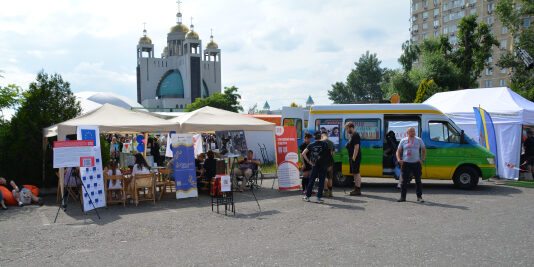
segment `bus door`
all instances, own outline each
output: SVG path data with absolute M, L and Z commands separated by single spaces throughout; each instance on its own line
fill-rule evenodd
M 461 144 L 460 135 L 460 131 L 454 128 L 452 124 L 445 119 L 447 118 L 439 117 L 435 119 L 431 118 L 425 120 L 428 124 L 428 139 L 424 139 L 427 150 L 427 157 L 425 163 L 428 176 L 434 179 L 450 179 L 452 176 L 455 168 L 462 159 L 466 157 L 467 153 L 465 146 Z
M 283 121 L 283 126 L 294 126 L 296 127 L 297 137 L 297 142 L 299 147 L 302 142 L 303 142 L 303 120 L 299 118 L 284 118 Z
M 396 138 L 397 142 L 406 137 L 407 137 L 407 129 L 410 127 L 414 127 L 416 132 L 416 136 L 422 137 L 421 119 L 421 115 L 384 115 L 384 132 L 386 136 L 390 131 L 394 133 Z M 384 167 L 383 176 L 394 176 L 394 162 L 396 162 L 395 155 L 396 151 L 390 147 L 387 142 L 387 138 L 384 139 L 383 162 L 383 169 Z M 422 172 L 422 177 L 426 177 L 426 169 L 423 165 Z
M 383 144 L 381 130 L 381 118 L 370 118 L 352 119 L 350 118 L 345 120 L 345 122 L 353 122 L 356 132 L 359 133 L 361 141 L 360 143 L 362 156 L 360 167 L 360 172 L 362 176 L 378 177 L 382 177 L 382 164 Z M 350 136 L 345 132 L 346 143 L 350 141 Z M 345 153 L 344 158 L 348 160 L 348 151 L 344 148 Z

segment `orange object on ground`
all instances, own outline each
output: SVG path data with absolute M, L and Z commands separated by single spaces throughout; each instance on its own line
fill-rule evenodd
M 6 187 L 2 186 L 0 186 L 0 190 L 4 199 L 6 204 L 9 205 L 17 205 L 17 203 L 14 198 L 12 194 Z
M 32 185 L 24 185 L 22 186 L 28 189 L 36 196 L 38 196 L 39 190 L 40 189 L 36 186 Z

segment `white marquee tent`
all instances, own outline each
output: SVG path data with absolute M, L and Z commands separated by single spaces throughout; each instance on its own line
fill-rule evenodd
M 264 131 L 270 131 L 274 133 L 275 124 L 258 119 L 245 115 L 233 112 L 207 106 L 202 108 L 169 120 L 180 125 L 180 132 L 184 133 L 191 132 L 202 132 L 226 130 Z
M 486 110 L 490 115 L 494 124 L 497 142 L 498 164 L 498 173 L 501 178 L 514 179 L 519 177 L 519 171 L 515 168 L 505 166 L 509 164 L 516 166 L 520 164 L 522 125 L 534 125 L 534 103 L 522 97 L 508 88 L 504 87 L 494 88 L 470 89 L 438 93 L 434 95 L 424 102 L 437 108 L 443 112 L 465 131 L 466 135 L 478 142 L 479 137 L 473 107 L 480 107 Z

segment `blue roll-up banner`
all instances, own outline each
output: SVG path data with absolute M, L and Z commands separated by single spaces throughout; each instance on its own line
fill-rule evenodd
M 483 109 L 479 107 L 474 107 L 474 111 L 479 135 L 479 140 L 480 145 L 486 148 L 490 151 L 495 155 L 495 166 L 498 167 L 498 161 L 497 148 L 496 137 L 493 123 L 490 115 Z
M 194 145 L 193 134 L 173 134 L 171 137 L 171 148 L 173 155 L 174 173 L 176 188 L 176 198 L 178 199 L 182 198 L 197 197 L 198 195 L 197 183 L 195 166 Z

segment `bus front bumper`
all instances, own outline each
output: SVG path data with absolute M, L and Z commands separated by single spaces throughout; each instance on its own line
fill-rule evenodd
M 496 168 L 494 167 L 483 167 L 481 168 L 480 168 L 482 176 L 482 179 L 487 179 L 492 177 L 496 175 Z

